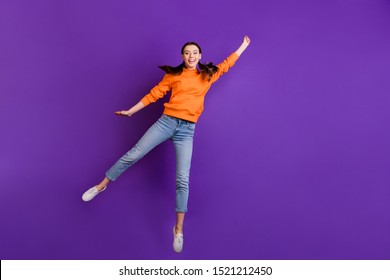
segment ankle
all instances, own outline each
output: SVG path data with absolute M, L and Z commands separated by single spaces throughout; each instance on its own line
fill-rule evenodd
M 183 234 L 183 230 L 182 227 L 176 226 L 175 225 L 175 230 L 176 234 Z
M 107 185 L 97 185 L 96 187 L 99 192 L 103 190 L 103 189 L 107 187 Z

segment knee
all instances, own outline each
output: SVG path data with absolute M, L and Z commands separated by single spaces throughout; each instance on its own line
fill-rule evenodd
M 125 163 L 134 163 L 140 159 L 143 155 L 142 150 L 136 145 L 121 158 L 121 161 Z
M 178 172 L 176 175 L 176 181 L 177 185 L 188 185 L 189 181 L 189 172 Z

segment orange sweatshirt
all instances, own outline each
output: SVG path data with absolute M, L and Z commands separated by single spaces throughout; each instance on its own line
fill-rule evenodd
M 171 96 L 169 102 L 164 104 L 164 114 L 196 123 L 198 120 L 204 108 L 204 99 L 207 92 L 211 86 L 216 81 L 233 66 L 239 57 L 236 53 L 233 53 L 221 63 L 217 65 L 219 69 L 212 77 L 210 81 L 203 79 L 197 69 L 191 70 L 184 68 L 182 73 L 179 75 L 165 74 L 161 82 L 160 82 L 146 95 L 140 100 L 146 106 L 165 96 L 171 90 Z

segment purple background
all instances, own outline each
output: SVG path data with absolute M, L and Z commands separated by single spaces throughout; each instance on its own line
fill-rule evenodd
M 0 5 L 0 219 L 0 259 L 390 259 L 390 146 L 389 114 L 390 68 L 390 2 L 385 0 L 293 1 L 153 1 L 149 0 L 45 1 L 1 0 Z M 185 225 L 185 248 L 181 256 L 172 251 L 172 227 L 174 223 L 175 163 L 172 143 L 165 142 L 128 171 L 103 194 L 88 204 L 81 201 L 81 193 L 103 178 L 106 170 L 141 137 L 146 130 L 162 113 L 164 100 L 148 107 L 131 118 L 115 117 L 114 111 L 129 108 L 141 99 L 164 75 L 157 65 L 181 63 L 179 50 L 185 41 L 195 40 L 203 47 L 203 61 L 220 62 L 238 47 L 247 33 L 253 42 L 234 67 L 212 87 L 206 99 L 205 111 L 197 126 L 191 177 L 191 193 Z

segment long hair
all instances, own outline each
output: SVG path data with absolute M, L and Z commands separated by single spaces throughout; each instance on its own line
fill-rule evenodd
M 208 79 L 206 80 L 210 81 L 212 76 L 219 70 L 217 66 L 216 66 L 211 62 L 203 64 L 199 61 L 198 63 L 199 67 L 199 71 L 202 76 L 203 79 Z M 164 71 L 169 74 L 176 75 L 180 75 L 183 71 L 184 66 L 185 68 L 185 64 L 184 62 L 179 65 L 175 67 L 166 65 L 161 66 L 157 66 Z M 183 56 L 185 47 L 191 45 L 195 45 L 199 50 L 200 55 L 202 52 L 201 47 L 195 42 L 188 42 L 183 45 L 181 52 Z

